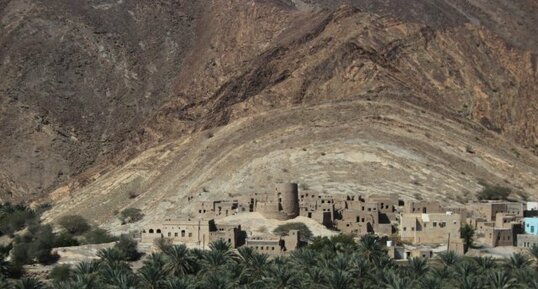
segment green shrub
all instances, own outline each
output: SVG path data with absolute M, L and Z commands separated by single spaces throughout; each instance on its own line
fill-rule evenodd
M 13 249 L 11 251 L 11 261 L 15 264 L 21 266 L 27 264 L 31 264 L 32 262 L 32 258 L 29 253 L 29 243 L 19 243 L 14 245 Z
M 97 244 L 108 243 L 113 242 L 118 240 L 118 238 L 110 234 L 107 230 L 99 228 L 95 228 L 91 230 L 84 234 L 84 240 L 86 244 Z
M 86 220 L 82 216 L 78 215 L 67 215 L 62 217 L 58 220 L 58 224 L 70 233 L 75 235 L 79 235 L 89 230 L 90 226 Z
M 511 189 L 506 187 L 504 187 L 497 185 L 492 185 L 485 183 L 480 183 L 483 187 L 483 189 L 479 192 L 477 196 L 479 200 L 506 200 L 510 193 L 511 193 Z
M 119 218 L 122 224 L 131 223 L 133 223 L 139 221 L 143 219 L 144 215 L 140 209 L 136 208 L 129 208 L 124 210 L 120 213 Z
M 273 233 L 277 235 L 283 236 L 288 234 L 290 230 L 299 230 L 300 234 L 300 237 L 302 241 L 307 241 L 312 239 L 313 235 L 309 228 L 303 223 L 297 222 L 295 223 L 289 223 L 281 225 L 274 229 Z
M 61 264 L 54 267 L 50 272 L 48 276 L 49 278 L 50 279 L 56 282 L 60 282 L 67 281 L 72 276 L 73 272 L 70 265 L 65 264 Z
M 125 261 L 135 261 L 139 259 L 140 258 L 140 254 L 137 249 L 137 241 L 136 241 L 127 235 L 121 235 L 118 242 L 115 244 L 113 248 L 121 253 Z
M 357 244 L 354 239 L 353 235 L 343 234 L 333 236 L 329 237 L 320 237 L 320 236 L 313 238 L 311 243 L 306 247 L 312 250 L 321 252 L 322 251 L 334 251 L 340 247 L 348 247 L 357 248 Z
M 62 232 L 55 237 L 55 242 L 54 246 L 55 248 L 60 247 L 68 247 L 81 245 L 77 239 L 73 238 L 75 237 L 70 233 L 66 231 Z
M 31 228 L 26 233 L 15 238 L 13 248 L 11 251 L 11 258 L 13 262 L 18 265 L 33 264 L 33 263 L 50 264 L 55 262 L 58 258 L 58 256 L 51 253 L 57 241 L 57 236 L 54 234 L 50 225 L 40 225 Z
M 33 210 L 23 205 L 16 205 L 14 206 L 8 203 L 0 205 L 0 232 L 3 236 L 5 234 L 10 235 L 22 229 L 32 223 L 36 223 L 39 218 L 38 214 Z

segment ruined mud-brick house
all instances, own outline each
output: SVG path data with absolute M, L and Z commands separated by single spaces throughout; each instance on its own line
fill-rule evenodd
M 213 219 L 192 219 L 178 220 L 168 219 L 163 222 L 158 224 L 150 224 L 143 227 L 141 235 L 141 242 L 146 243 L 151 243 L 158 239 L 169 239 L 172 243 L 187 244 L 193 244 L 205 249 L 211 242 L 221 239 L 227 241 L 234 249 L 244 244 L 246 235 L 241 229 L 241 225 L 217 225 Z
M 308 217 L 328 227 L 332 227 L 335 216 L 335 198 L 331 195 L 309 191 L 301 191 L 299 196 L 299 200 L 300 216 Z
M 273 236 L 263 236 L 249 237 L 247 238 L 244 246 L 252 248 L 262 253 L 270 255 L 279 255 L 289 253 L 297 249 L 301 246 L 300 231 L 296 230 L 290 230 L 286 235 L 277 237 Z

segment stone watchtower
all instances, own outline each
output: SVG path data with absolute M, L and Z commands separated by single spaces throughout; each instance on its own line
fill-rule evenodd
M 291 219 L 297 217 L 299 214 L 299 203 L 298 184 L 294 183 L 284 183 L 282 184 L 277 184 L 275 188 L 277 195 L 279 199 L 279 211 L 284 214 L 285 214 L 287 219 Z

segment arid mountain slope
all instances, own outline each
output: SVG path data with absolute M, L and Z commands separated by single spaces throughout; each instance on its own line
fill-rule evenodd
M 0 188 L 3 198 L 22 198 L 30 194 L 46 193 L 66 181 L 71 184 L 55 193 L 74 196 L 59 200 L 59 208 L 94 207 L 81 201 L 96 196 L 95 182 L 122 182 L 116 166 L 131 158 L 138 164 L 159 147 L 180 143 L 199 147 L 200 142 L 189 140 L 199 131 L 225 126 L 238 129 L 245 120 L 269 113 L 283 119 L 271 119 L 281 131 L 294 130 L 289 113 L 304 121 L 297 125 L 310 132 L 309 124 L 316 123 L 311 116 L 302 118 L 302 111 L 319 112 L 331 122 L 337 119 L 330 110 L 341 104 L 353 114 L 353 103 L 371 102 L 383 107 L 409 106 L 410 115 L 425 113 L 438 124 L 451 121 L 455 124 L 454 133 L 470 130 L 460 142 L 485 146 L 481 135 L 489 135 L 495 158 L 511 167 L 520 162 L 526 164 L 514 172 L 497 168 L 463 170 L 468 179 L 457 181 L 454 190 L 475 188 L 478 176 L 494 182 L 508 180 L 515 189 L 536 195 L 532 178 L 537 162 L 530 152 L 537 150 L 538 103 L 536 42 L 536 3 L 524 1 L 513 4 L 506 1 L 414 1 L 406 6 L 399 1 L 281 1 L 277 0 L 143 1 L 138 2 L 102 0 L 76 2 L 64 0 L 0 0 L 0 93 L 2 105 L 0 110 Z M 181 167 L 190 167 L 178 155 L 161 159 L 149 173 L 130 185 L 150 197 L 154 194 L 172 195 L 174 190 L 154 187 L 155 183 L 193 183 L 191 177 L 175 178 L 173 170 L 162 176 L 160 170 L 169 162 Z M 370 118 L 348 120 L 352 125 L 333 125 L 336 131 L 370 126 L 371 120 L 382 116 L 374 115 Z M 312 161 L 297 160 L 295 166 L 306 169 L 299 172 L 314 179 L 323 169 L 307 171 Z M 250 172 L 258 178 L 253 184 L 260 185 L 267 172 L 258 167 Z M 406 150 L 422 150 L 416 143 L 405 141 L 396 145 Z M 322 139 L 306 138 L 300 145 L 324 146 Z M 250 143 L 252 135 L 235 132 L 230 136 Z M 455 168 L 443 174 L 444 178 L 454 178 L 463 171 Z M 326 134 L 324 138 L 336 144 L 344 139 Z M 259 148 L 258 154 L 272 155 L 270 148 Z M 110 197 L 115 191 L 103 188 L 102 197 Z M 413 120 L 399 124 L 403 134 Z M 436 156 L 422 164 L 443 160 L 443 156 Z M 350 167 L 336 165 L 332 169 L 342 172 Z M 445 126 L 436 128 L 443 141 Z M 194 193 L 200 186 L 192 185 L 186 193 Z M 198 165 L 190 173 L 209 168 Z M 406 172 L 425 169 L 421 164 Z M 215 153 L 213 163 L 225 156 Z M 229 166 L 230 174 L 242 168 Z M 245 162 L 257 156 L 246 154 Z M 468 155 L 464 153 L 459 158 L 466 162 Z M 179 151 L 190 149 L 177 144 Z M 520 174 L 525 177 L 512 178 L 511 174 Z M 61 208 L 50 215 L 62 214 Z M 104 208 L 120 207 L 128 202 Z M 396 190 L 407 193 L 408 187 Z M 358 136 L 350 132 L 350 139 Z
M 202 128 L 225 124 L 230 120 L 276 107 L 316 104 L 331 101 L 379 98 L 405 100 L 425 108 L 439 112 L 448 117 L 472 119 L 490 129 L 498 132 L 529 149 L 537 149 L 537 60 L 530 50 L 512 48 L 499 37 L 488 30 L 470 24 L 455 28 L 438 30 L 420 24 L 409 24 L 390 18 L 362 12 L 348 6 L 332 11 L 324 11 L 306 14 L 294 11 L 297 15 L 288 28 L 275 38 L 275 44 L 234 72 L 233 55 L 227 58 L 228 64 L 217 70 L 204 65 L 191 66 L 194 75 L 216 74 L 214 82 L 191 83 L 178 91 L 199 97 L 190 101 L 183 97 L 172 98 L 149 126 L 154 131 L 166 132 L 167 137 L 174 134 L 170 127 Z
M 182 61 L 194 38 L 194 20 L 198 12 L 198 3 L 194 1 L 75 1 L 49 0 L 45 1 L 17 0 L 10 1 L 2 0 L 0 4 L 0 119 L 0 193 L 4 196 L 19 197 L 46 192 L 85 169 L 110 157 L 111 153 L 118 151 L 119 144 L 131 137 L 153 109 L 160 106 L 170 93 L 172 86 L 169 80 L 181 70 Z
M 146 215 L 143 222 L 152 222 L 192 212 L 195 201 L 232 198 L 271 188 L 274 183 L 292 181 L 300 182 L 302 187 L 335 194 L 344 193 L 396 193 L 405 198 L 420 198 L 441 200 L 447 203 L 463 202 L 474 199 L 481 187 L 477 180 L 500 184 L 513 188 L 516 193 L 538 196 L 538 158 L 527 151 L 518 149 L 498 135 L 471 122 L 456 122 L 414 106 L 396 101 L 373 100 L 369 101 L 346 101 L 273 110 L 237 120 L 218 128 L 190 135 L 148 150 L 126 164 L 102 174 L 91 175 L 93 181 L 82 189 L 61 188 L 49 196 L 55 206 L 45 215 L 49 222 L 65 214 L 80 214 L 115 231 L 135 229 L 139 222 L 132 227 L 121 225 L 114 214 L 128 207 L 140 207 Z

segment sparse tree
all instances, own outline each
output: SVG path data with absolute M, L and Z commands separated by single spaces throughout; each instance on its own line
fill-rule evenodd
M 133 223 L 137 222 L 143 219 L 144 215 L 140 209 L 136 208 L 129 208 L 124 210 L 120 212 L 119 218 L 122 224 Z
M 90 229 L 90 226 L 88 222 L 82 216 L 78 215 L 67 215 L 62 217 L 58 220 L 58 224 L 70 233 L 75 235 L 79 235 L 83 233 L 84 233 Z
M 465 248 L 465 250 L 469 250 L 468 249 L 473 247 L 474 245 L 474 238 L 475 232 L 474 228 L 470 225 L 468 224 L 464 224 L 466 225 L 462 226 L 460 232 L 460 236 L 463 240 Z

